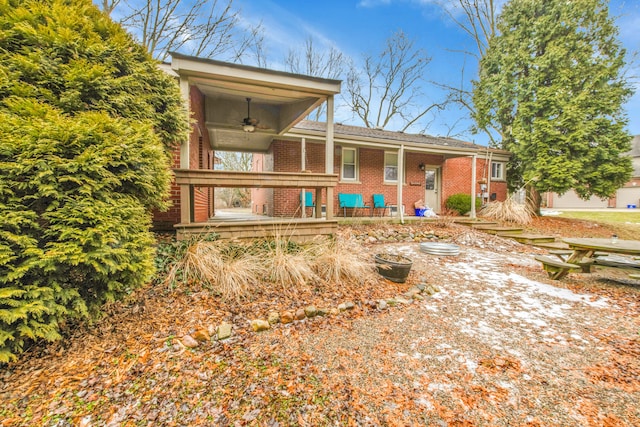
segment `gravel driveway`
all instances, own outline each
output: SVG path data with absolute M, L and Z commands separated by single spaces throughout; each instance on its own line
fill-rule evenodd
M 414 258 L 414 269 L 430 283 L 438 285 L 442 291 L 428 299 L 375 316 L 366 316 L 355 321 L 347 331 L 331 329 L 305 335 L 303 347 L 319 370 L 322 382 L 336 390 L 348 389 L 349 407 L 363 407 L 362 413 L 372 414 L 357 420 L 358 425 L 410 425 L 589 426 L 640 425 L 640 363 L 639 322 L 637 292 L 634 298 L 611 298 L 593 293 L 575 292 L 565 287 L 566 282 L 549 282 L 531 253 L 518 252 L 519 244 L 501 247 L 463 246 L 458 257 L 438 257 L 420 253 L 418 244 L 392 245 L 387 248 Z M 598 275 L 577 275 L 578 280 L 599 281 Z

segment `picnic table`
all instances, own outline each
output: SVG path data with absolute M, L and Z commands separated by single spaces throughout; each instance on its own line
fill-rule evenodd
M 566 276 L 570 271 L 579 270 L 590 272 L 592 266 L 599 266 L 630 270 L 636 273 L 640 273 L 640 262 L 624 259 L 615 259 L 606 255 L 613 254 L 634 256 L 637 260 L 640 255 L 640 241 L 634 240 L 622 240 L 607 238 L 567 238 L 562 241 L 567 244 L 571 250 L 565 258 L 558 259 L 547 256 L 536 256 L 536 259 L 542 263 L 544 268 L 552 279 L 560 279 Z M 639 278 L 638 274 L 630 274 L 630 277 Z

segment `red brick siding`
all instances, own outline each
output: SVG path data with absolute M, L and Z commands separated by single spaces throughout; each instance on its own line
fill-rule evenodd
M 252 213 L 259 215 L 266 215 L 273 216 L 273 206 L 271 201 L 273 200 L 273 189 L 267 188 L 252 188 L 251 191 Z M 269 154 L 257 153 L 253 153 L 252 170 L 257 172 L 268 171 L 272 171 L 272 165 L 270 161 L 271 156 Z
M 189 159 L 190 168 L 195 169 L 202 165 L 208 169 L 209 155 L 212 151 L 207 130 L 204 125 L 205 121 L 204 96 L 196 86 L 190 86 L 190 93 L 191 115 L 197 121 L 193 124 L 189 137 L 190 146 Z M 172 229 L 174 224 L 180 223 L 180 201 L 179 186 L 172 184 L 170 199 L 173 205 L 165 212 L 154 212 L 154 229 Z M 194 221 L 206 221 L 213 213 L 213 190 L 206 188 L 194 188 Z M 180 168 L 180 147 L 176 147 L 173 156 L 173 168 Z
M 173 225 L 180 222 L 180 200 L 179 187 L 174 183 L 172 183 L 169 197 L 171 205 L 167 211 L 161 212 L 154 209 L 153 216 L 153 228 L 156 230 L 174 230 Z M 180 164 L 180 157 L 179 148 L 173 152 L 173 159 L 172 168 L 179 168 Z
M 405 184 L 403 188 L 403 199 L 406 212 L 411 214 L 414 202 L 424 198 L 424 173 L 418 165 L 441 167 L 441 209 L 447 197 L 456 193 L 471 193 L 471 157 L 450 159 L 445 161 L 442 156 L 410 152 L 405 155 Z M 397 200 L 397 185 L 384 183 L 384 150 L 369 148 L 358 148 L 359 173 L 357 182 L 340 182 L 335 189 L 334 212 L 338 213 L 337 193 L 361 193 L 366 203 L 372 204 L 372 194 L 383 194 L 387 203 L 395 204 Z M 273 170 L 284 172 L 299 172 L 301 168 L 301 142 L 277 140 L 273 142 L 271 149 L 273 156 Z M 288 216 L 299 215 L 300 193 L 298 189 L 274 189 L 272 202 L 274 209 L 273 216 Z M 307 142 L 306 169 L 313 172 L 324 172 L 325 144 Z M 505 200 L 507 192 L 505 181 L 491 181 L 489 192 L 497 194 L 497 200 Z M 340 146 L 336 146 L 336 154 L 334 158 L 334 169 L 336 173 L 341 174 L 341 157 Z M 483 176 L 485 159 L 477 159 L 476 177 L 478 182 Z M 480 194 L 479 184 L 476 183 L 476 194 Z M 323 194 L 322 204 L 326 196 Z
M 472 164 L 472 158 L 468 157 L 462 157 L 445 160 L 442 170 L 442 201 L 443 205 L 448 197 L 458 193 L 471 194 Z M 496 200 L 501 201 L 505 201 L 507 194 L 507 188 L 506 181 L 489 180 L 488 194 L 496 193 Z M 476 163 L 476 196 L 481 194 L 479 181 L 482 179 L 488 179 L 491 171 L 484 166 L 488 163 L 485 159 L 477 158 Z

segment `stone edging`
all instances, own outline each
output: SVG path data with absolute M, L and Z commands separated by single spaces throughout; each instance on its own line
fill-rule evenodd
M 356 303 L 349 301 L 340 304 L 333 308 L 317 308 L 312 305 L 293 311 L 287 310 L 280 312 L 274 311 L 269 313 L 266 320 L 259 318 L 251 320 L 249 324 L 254 332 L 260 332 L 268 330 L 275 324 L 289 324 L 309 318 L 321 316 L 334 316 L 355 309 Z M 392 298 L 375 301 L 364 301 L 363 305 L 382 311 L 398 305 L 409 305 L 415 300 L 419 301 L 440 291 L 439 287 L 435 285 L 427 285 L 423 278 L 420 283 L 412 287 L 403 294 Z M 225 340 L 233 336 L 233 325 L 227 322 L 222 322 L 218 326 L 207 329 L 200 329 L 190 334 L 185 335 L 178 340 L 180 345 L 187 348 L 194 348 L 205 342 Z

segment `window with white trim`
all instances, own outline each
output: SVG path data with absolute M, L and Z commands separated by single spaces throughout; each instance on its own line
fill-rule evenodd
M 491 179 L 496 180 L 504 180 L 505 178 L 505 163 L 499 162 L 492 162 L 491 165 Z
M 342 159 L 341 176 L 341 180 L 346 181 L 357 181 L 357 150 L 354 148 L 342 148 Z
M 384 182 L 398 182 L 398 154 L 395 152 L 384 152 Z

